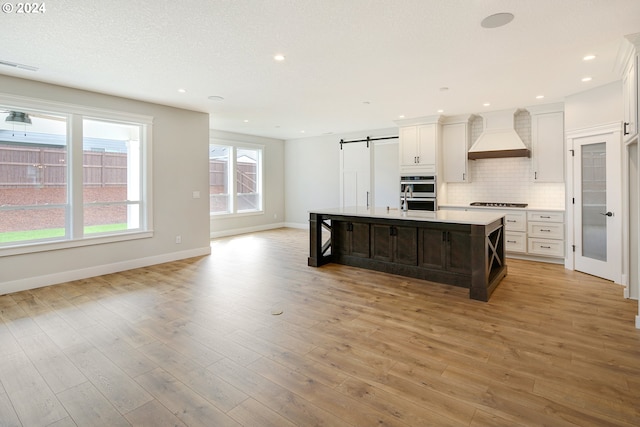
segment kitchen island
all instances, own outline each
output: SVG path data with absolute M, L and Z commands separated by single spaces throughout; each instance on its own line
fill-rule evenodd
M 356 207 L 313 210 L 310 214 L 310 255 L 308 259 L 308 266 L 318 267 L 328 263 L 337 263 L 468 288 L 471 299 L 486 301 L 507 272 L 504 254 L 504 216 L 488 212 L 440 211 L 433 212 L 421 211 L 404 212 L 396 209 Z

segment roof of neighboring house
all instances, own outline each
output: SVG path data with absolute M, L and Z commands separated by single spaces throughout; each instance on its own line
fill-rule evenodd
M 66 137 L 62 135 L 49 134 L 19 131 L 6 130 L 0 129 L 0 144 L 6 144 L 39 147 L 64 147 L 67 143 Z M 121 153 L 127 152 L 127 146 L 126 141 L 122 140 L 104 139 L 100 138 L 84 137 L 85 150 L 90 151 L 116 152 Z

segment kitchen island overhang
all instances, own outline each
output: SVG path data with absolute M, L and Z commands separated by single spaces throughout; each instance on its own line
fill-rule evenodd
M 471 299 L 486 301 L 507 273 L 504 251 L 504 216 L 491 212 L 439 211 L 434 212 L 416 211 L 403 212 L 395 209 L 354 207 L 344 208 L 318 209 L 310 212 L 310 254 L 308 258 L 308 266 L 318 267 L 328 263 L 336 263 L 468 288 Z

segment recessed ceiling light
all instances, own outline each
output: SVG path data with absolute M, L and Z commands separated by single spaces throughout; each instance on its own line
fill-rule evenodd
M 398 116 L 400 119 L 405 118 L 405 115 L 400 115 Z
M 442 113 L 445 111 L 442 109 L 437 110 L 438 113 Z
M 580 80 L 583 82 L 588 82 L 592 80 L 592 77 L 585 77 Z
M 177 90 L 179 91 L 177 92 L 181 93 L 185 93 L 187 92 L 186 89 L 181 88 Z
M 300 133 L 305 133 L 305 130 L 301 130 Z
M 508 24 L 514 19 L 514 15 L 510 13 L 497 13 L 484 18 L 481 22 L 481 26 L 484 28 L 497 28 Z
M 585 61 L 589 61 L 594 59 L 597 57 L 594 55 L 587 55 L 583 57 L 584 62 Z
M 250 120 L 246 119 L 242 121 L 245 123 L 248 123 L 249 121 Z
M 487 107 L 491 105 L 491 104 L 487 102 L 482 105 L 486 107 Z
M 544 95 L 538 95 L 537 94 L 536 99 L 543 99 L 544 97 Z
M 213 95 L 215 96 L 209 96 L 208 99 L 212 101 L 222 101 L 225 99 L 221 96 L 217 96 Z
M 274 60 L 279 61 L 283 61 L 285 60 L 285 56 L 281 54 L 277 54 L 273 56 Z

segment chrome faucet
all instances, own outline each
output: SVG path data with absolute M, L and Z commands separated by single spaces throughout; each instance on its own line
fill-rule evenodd
M 410 197 L 413 197 L 413 192 L 412 185 L 408 184 L 406 184 L 404 189 L 403 202 L 402 210 L 406 212 L 408 211 L 407 191 L 408 193 L 409 191 Z

